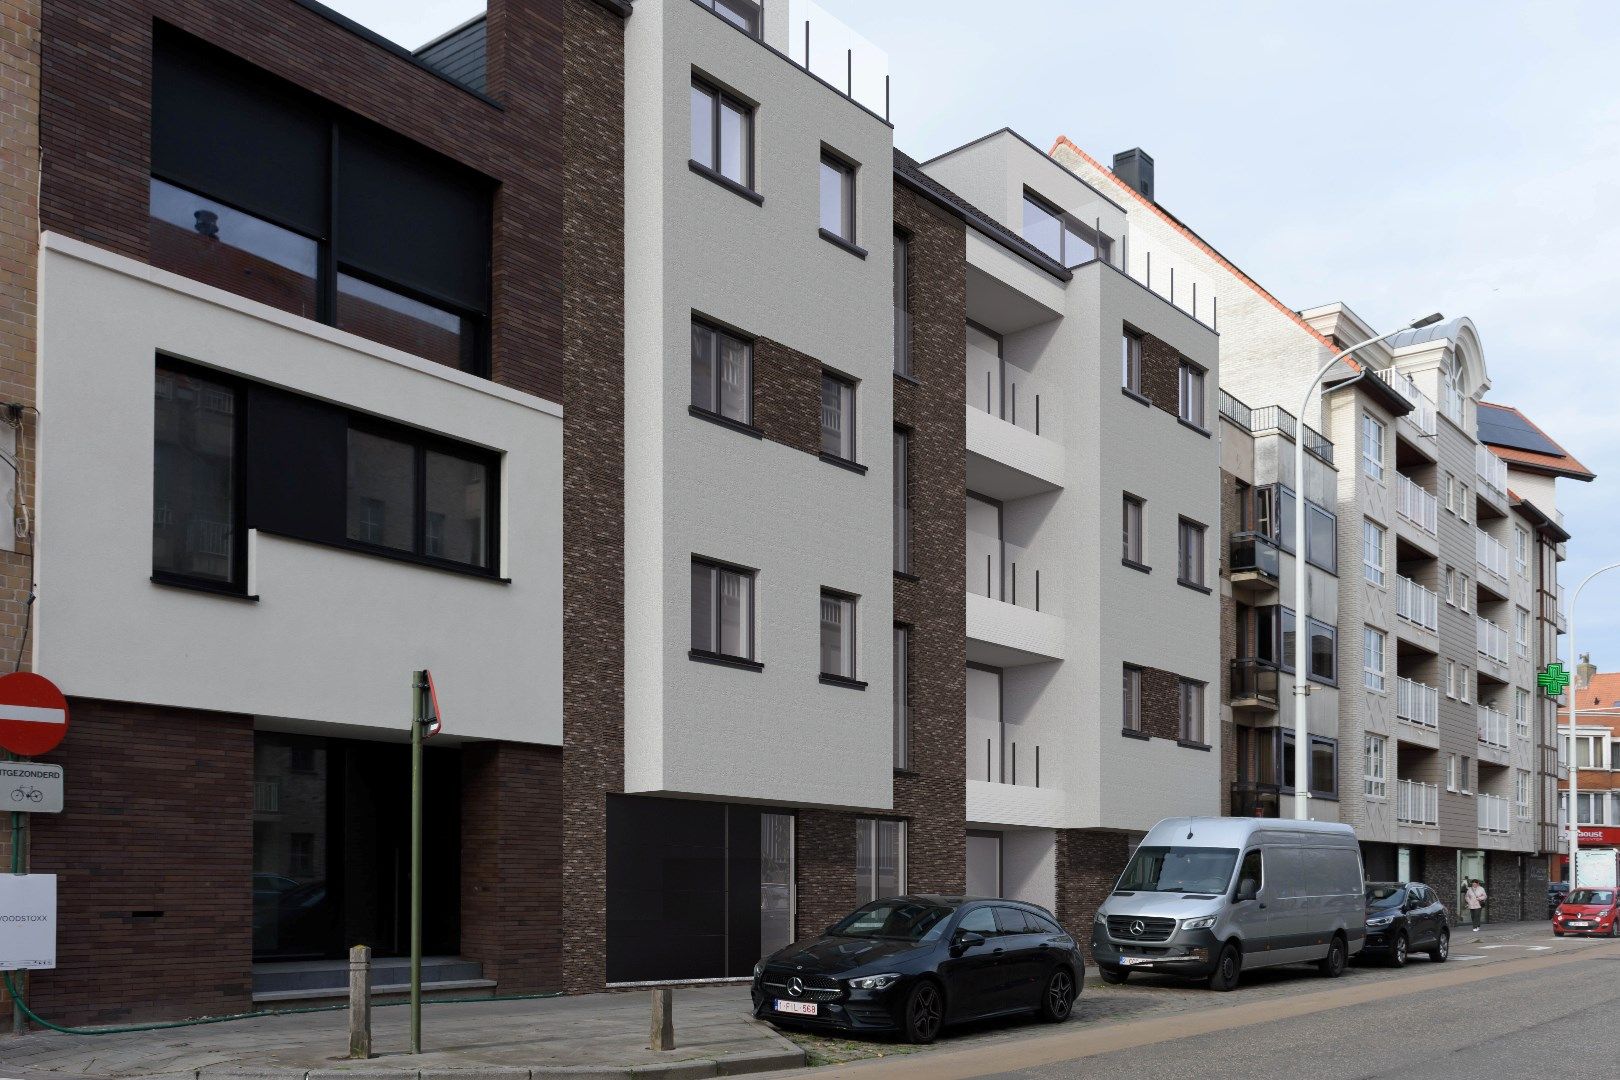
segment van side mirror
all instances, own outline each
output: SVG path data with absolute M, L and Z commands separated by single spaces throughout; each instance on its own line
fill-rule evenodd
M 1257 899 L 1259 883 L 1255 878 L 1244 878 L 1240 881 L 1236 896 L 1237 902 L 1249 901 Z

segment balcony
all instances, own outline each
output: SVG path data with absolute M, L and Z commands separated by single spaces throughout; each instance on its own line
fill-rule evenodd
M 969 593 L 1034 611 L 1058 614 L 1055 578 L 1048 573 L 1044 582 L 1040 562 L 1024 548 L 975 531 L 968 531 L 966 544 L 968 568 L 967 589 Z
M 1420 826 L 1438 826 L 1438 785 L 1409 780 L 1396 780 L 1396 820 L 1402 824 Z
M 1397 473 L 1396 497 L 1396 507 L 1399 517 L 1410 523 L 1431 539 L 1437 537 L 1438 523 L 1438 506 L 1436 497 L 1403 474 Z
M 1505 751 L 1510 748 L 1511 719 L 1508 715 L 1489 706 L 1479 706 L 1478 711 L 1478 740 L 1481 745 Z
M 1405 723 L 1435 731 L 1438 724 L 1439 694 L 1437 689 L 1401 676 L 1397 679 L 1396 710 L 1397 718 Z
M 1299 438 L 1299 427 L 1305 428 L 1304 449 L 1329 465 L 1333 465 L 1334 447 L 1331 441 L 1307 425 L 1301 425 L 1292 414 L 1277 405 L 1250 410 L 1251 430 L 1257 434 L 1273 430 L 1281 432 L 1291 439 Z
M 1244 431 L 1252 432 L 1254 419 L 1253 410 L 1247 405 L 1224 390 L 1218 390 L 1218 410 L 1220 415 L 1226 417 Z
M 1411 579 L 1398 574 L 1396 588 L 1396 613 L 1399 618 L 1430 633 L 1438 633 L 1438 595 Z
M 1507 470 L 1506 463 L 1485 445 L 1481 444 L 1475 446 L 1476 470 L 1479 492 L 1505 513 L 1507 495 Z
M 968 347 L 966 382 L 966 400 L 973 408 L 1040 436 L 1044 426 L 1048 437 L 1057 430 L 1057 417 L 1053 410 L 1057 398 L 1033 372 L 1006 362 L 983 348 L 971 343 Z
M 1437 412 L 1435 404 L 1417 387 L 1409 375 L 1386 368 L 1376 371 L 1377 376 L 1394 388 L 1413 406 L 1413 411 L 1405 418 L 1414 425 L 1422 436 L 1432 439 L 1437 435 Z
M 1064 451 L 1060 442 L 1050 436 L 1058 431 L 1053 409 L 1057 396 L 1046 392 L 1032 373 L 1006 363 L 971 330 L 966 351 L 966 391 L 967 477 L 969 489 L 1006 501 L 1064 487 Z
M 1267 598 L 1274 594 L 1280 583 L 1280 548 L 1270 536 L 1256 532 L 1239 532 L 1232 536 L 1229 547 L 1229 573 L 1234 592 L 1242 598 L 1251 601 Z
M 1475 529 L 1476 560 L 1480 570 L 1480 582 L 1504 598 L 1508 597 L 1507 587 L 1508 577 L 1508 552 L 1507 547 L 1480 529 Z
M 788 6 L 788 58 L 831 88 L 885 121 L 889 120 L 890 86 L 889 61 L 887 55 L 848 26 L 809 0 L 793 0 Z
M 1480 832 L 1496 835 L 1507 835 L 1510 831 L 1510 808 L 1508 798 L 1504 796 L 1481 794 L 1476 797 L 1478 818 L 1478 827 Z
M 1478 654 L 1497 665 L 1504 667 L 1508 664 L 1509 652 L 1509 641 L 1507 631 L 1490 620 L 1481 617 L 1477 619 L 1477 630 L 1476 634 Z
M 1280 818 L 1280 789 L 1278 785 L 1241 781 L 1231 784 L 1229 814 L 1234 817 Z
M 1234 710 L 1274 711 L 1278 707 L 1279 695 L 1279 668 L 1271 662 L 1254 658 L 1242 658 L 1231 660 L 1229 670 L 1229 703 Z

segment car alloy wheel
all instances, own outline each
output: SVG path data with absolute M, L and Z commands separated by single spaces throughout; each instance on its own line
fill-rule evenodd
M 1067 970 L 1059 969 L 1053 973 L 1049 979 L 1041 1009 L 1042 1018 L 1050 1022 L 1060 1022 L 1068 1018 L 1071 1012 L 1075 995 L 1075 986 L 1073 978 Z
M 1393 967 L 1404 967 L 1408 958 L 1408 940 L 1406 934 L 1402 933 L 1397 935 L 1392 952 L 1391 961 Z
M 1338 978 L 1343 974 L 1346 964 L 1346 947 L 1343 939 L 1336 934 L 1330 943 L 1329 952 L 1320 962 L 1319 969 L 1324 976 L 1330 978 Z
M 1449 955 L 1449 942 L 1450 936 L 1448 930 L 1442 929 L 1434 947 L 1429 953 L 1430 959 L 1434 962 L 1445 962 Z
M 943 1020 L 943 998 L 937 985 L 930 981 L 921 981 L 914 986 L 908 998 L 906 1010 L 908 1040 L 914 1043 L 924 1044 L 932 1042 L 938 1036 Z

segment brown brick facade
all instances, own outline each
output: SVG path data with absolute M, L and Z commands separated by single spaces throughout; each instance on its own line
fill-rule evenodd
M 497 981 L 501 994 L 559 988 L 561 967 L 562 853 L 562 754 L 557 748 L 507 743 L 468 744 L 461 752 L 462 784 L 461 829 L 461 955 L 482 963 L 484 976 Z
M 796 933 L 798 937 L 814 936 L 852 911 L 856 902 L 856 815 L 851 813 L 804 809 L 797 814 L 795 828 Z
M 27 998 L 40 1015 L 67 1024 L 104 1024 L 136 1019 L 242 1011 L 249 1007 L 252 940 L 253 735 L 251 717 L 75 699 L 70 702 L 72 733 L 49 758 L 66 769 L 70 810 L 59 815 L 33 815 L 30 857 L 32 871 L 58 874 L 58 968 L 32 974 Z
M 1142 345 L 1142 393 L 1155 407 L 1175 416 L 1179 416 L 1179 375 L 1181 356 L 1171 345 L 1151 335 L 1141 333 Z
M 565 105 L 563 157 L 564 361 L 564 603 L 563 660 L 565 845 L 562 867 L 562 984 L 574 992 L 601 989 L 605 979 L 606 901 L 606 793 L 622 791 L 624 699 L 623 581 L 624 535 L 623 152 L 624 24 L 588 0 L 566 0 L 562 79 Z
M 1057 830 L 1055 839 L 1057 918 L 1081 943 L 1088 960 L 1090 956 L 1090 931 L 1096 911 L 1106 899 L 1124 868 L 1132 847 L 1126 834 L 1094 830 Z
M 1141 708 L 1142 732 L 1151 738 L 1180 739 L 1180 679 L 1173 673 L 1159 669 L 1143 668 L 1141 676 Z
M 760 338 L 754 342 L 753 401 L 754 424 L 767 439 L 812 455 L 821 453 L 821 386 L 822 364 L 814 358 L 772 340 Z

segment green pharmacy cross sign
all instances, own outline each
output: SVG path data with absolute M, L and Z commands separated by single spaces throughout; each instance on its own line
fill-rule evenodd
M 1537 683 L 1548 697 L 1559 697 L 1571 682 L 1571 677 L 1561 662 L 1553 662 L 1545 667 L 1537 676 Z

